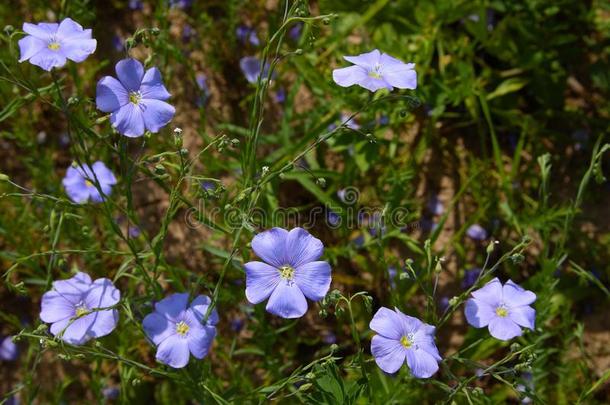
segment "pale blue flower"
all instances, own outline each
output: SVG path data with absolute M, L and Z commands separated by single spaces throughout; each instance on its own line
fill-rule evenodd
M 530 306 L 536 299 L 536 294 L 521 287 L 510 280 L 503 285 L 498 278 L 494 278 L 482 288 L 472 292 L 472 297 L 466 301 L 465 313 L 468 323 L 476 328 L 488 327 L 491 335 L 499 340 L 508 340 L 522 334 L 521 326 L 533 330 L 535 322 L 536 311 Z
M 274 228 L 254 236 L 252 243 L 252 249 L 264 262 L 254 261 L 244 264 L 246 275 L 246 296 L 249 302 L 255 305 L 269 298 L 266 308 L 270 313 L 285 318 L 297 318 L 303 316 L 308 308 L 306 297 L 313 301 L 321 301 L 329 290 L 331 279 L 331 267 L 326 261 L 319 261 L 324 249 L 322 242 L 301 228 L 295 228 L 290 231 L 279 228 Z
M 143 321 L 143 327 L 147 336 L 157 347 L 156 360 L 175 368 L 183 368 L 188 364 L 191 354 L 198 359 L 203 359 L 208 353 L 216 334 L 216 325 L 220 319 L 215 309 L 211 311 L 209 318 L 205 321 L 205 316 L 211 303 L 210 298 L 204 295 L 200 295 L 193 300 L 189 307 L 189 293 L 175 293 L 156 303 L 154 312 L 146 316 Z
M 473 224 L 467 229 L 466 234 L 469 237 L 474 240 L 481 241 L 487 239 L 488 235 L 486 230 L 481 226 L 478 224 Z
M 112 281 L 106 278 L 102 278 L 92 281 L 89 275 L 80 272 L 68 280 L 61 280 L 53 282 L 53 289 L 44 294 L 41 301 L 40 319 L 44 322 L 51 324 L 50 333 L 68 343 L 75 345 L 81 345 L 93 338 L 98 338 L 109 334 L 115 329 L 119 316 L 117 309 L 109 309 L 120 301 L 120 291 L 114 287 Z
M 98 82 L 96 92 L 96 104 L 98 109 L 107 113 L 111 113 L 110 120 L 113 127 L 121 134 L 130 137 L 138 137 L 143 135 L 146 129 L 155 134 L 171 121 L 175 113 L 175 108 L 166 102 L 170 95 L 163 84 L 160 71 L 155 67 L 149 69 L 145 72 L 142 64 L 135 59 L 127 58 L 118 62 L 115 67 L 118 80 L 110 76 L 105 76 Z
M 30 34 L 18 41 L 20 49 L 20 63 L 27 60 L 34 65 L 38 66 L 47 71 L 51 71 L 55 67 L 63 67 L 68 59 L 78 63 L 83 61 L 96 50 L 97 41 L 92 38 L 92 29 L 85 29 L 70 18 L 66 18 L 60 23 L 43 23 L 35 24 L 23 23 L 23 31 Z
M 354 64 L 353 66 L 333 70 L 333 80 L 339 85 L 343 87 L 347 87 L 357 84 L 373 92 L 383 88 L 392 91 L 394 87 L 401 89 L 415 89 L 417 86 L 417 75 L 414 69 L 415 64 L 411 63 L 406 64 L 399 60 L 377 50 L 373 50 L 372 52 L 361 54 L 357 56 L 344 56 L 344 59 Z
M 13 342 L 13 336 L 8 336 L 1 340 L 3 341 L 0 344 L 0 360 L 7 361 L 14 361 L 17 359 L 19 352 L 18 346 Z
M 378 366 L 386 373 L 396 373 L 402 366 L 406 362 L 410 369 L 413 376 L 420 378 L 428 378 L 438 371 L 438 362 L 442 360 L 434 341 L 435 327 L 403 313 L 396 307 L 394 311 L 382 306 L 376 313 L 370 323 L 370 328 L 378 334 L 373 337 L 371 343 L 371 352 Z
M 91 166 L 84 164 L 81 166 L 70 166 L 67 170 L 66 174 L 62 182 L 67 194 L 72 201 L 76 203 L 84 203 L 90 200 L 96 203 L 102 202 L 106 196 L 110 195 L 113 187 L 117 182 L 113 173 L 107 168 L 103 162 L 97 161 Z M 103 193 L 103 196 L 96 186 L 96 179 Z
M 239 63 L 240 67 L 246 78 L 249 83 L 256 83 L 258 80 L 260 75 L 262 74 L 262 79 L 266 79 L 268 74 L 269 68 L 269 64 L 266 62 L 261 73 L 261 62 L 258 58 L 251 56 L 246 56 L 241 59 Z

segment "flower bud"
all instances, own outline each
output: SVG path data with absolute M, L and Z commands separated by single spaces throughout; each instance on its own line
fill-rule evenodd
M 494 249 L 496 244 L 498 244 L 500 243 L 496 240 L 490 242 L 486 249 L 486 253 L 489 254 L 491 254 L 492 253 Z

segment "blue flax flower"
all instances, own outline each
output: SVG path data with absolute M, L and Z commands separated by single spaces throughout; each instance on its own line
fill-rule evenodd
M 472 297 L 467 300 L 465 307 L 465 315 L 469 324 L 476 328 L 488 327 L 491 335 L 499 340 L 508 340 L 522 334 L 522 327 L 534 330 L 536 311 L 530 306 L 536 299 L 536 295 L 532 292 L 524 289 L 510 280 L 503 285 L 498 278 L 494 278 L 482 288 L 472 292 Z
M 427 378 L 436 373 L 439 367 L 438 362 L 442 360 L 434 341 L 435 327 L 425 323 L 414 317 L 409 316 L 396 309 L 394 311 L 382 306 L 376 313 L 370 323 L 370 328 L 379 334 L 372 337 L 371 351 L 378 366 L 386 373 L 396 373 L 406 361 L 411 371 L 412 375 L 418 378 Z
M 197 97 L 196 104 L 198 107 L 202 107 L 205 103 L 210 94 L 209 88 L 207 82 L 207 76 L 203 73 L 196 73 L 196 83 L 198 88 L 201 92 L 201 95 Z
M 115 400 L 119 397 L 120 393 L 120 388 L 115 386 L 108 386 L 102 389 L 102 396 L 106 399 L 111 400 Z
M 466 234 L 469 237 L 474 240 L 481 241 L 485 240 L 488 236 L 487 232 L 483 227 L 478 224 L 473 224 L 467 229 Z
M 344 56 L 344 59 L 354 64 L 353 66 L 333 70 L 333 80 L 339 85 L 343 87 L 348 87 L 356 84 L 373 92 L 383 88 L 392 91 L 394 87 L 401 89 L 415 89 L 417 86 L 417 75 L 414 69 L 415 64 L 411 63 L 406 64 L 399 60 L 377 50 L 356 56 Z
M 67 171 L 62 183 L 65 189 L 67 194 L 72 201 L 80 204 L 90 200 L 97 203 L 102 202 L 106 196 L 110 195 L 112 188 L 117 182 L 114 175 L 101 161 L 97 161 L 91 166 L 85 164 L 82 166 L 70 166 Z M 104 195 L 100 194 L 98 189 L 95 184 L 96 178 L 99 183 L 101 189 Z
M 145 72 L 142 64 L 135 59 L 127 58 L 118 62 L 115 67 L 118 80 L 110 76 L 105 76 L 98 82 L 96 92 L 96 104 L 99 110 L 111 114 L 110 119 L 111 124 L 120 133 L 129 137 L 138 137 L 143 135 L 146 130 L 155 133 L 170 122 L 175 113 L 175 108 L 169 104 L 165 102 L 170 96 L 163 83 L 159 70 L 155 67 L 149 69 Z
M 170 7 L 175 7 L 180 9 L 184 9 L 187 8 L 191 6 L 193 2 L 193 0 L 171 0 L 169 1 Z
M 467 289 L 473 286 L 477 280 L 482 270 L 482 269 L 478 268 L 474 268 L 465 271 L 464 274 L 461 285 L 463 289 Z
M 101 278 L 92 282 L 90 276 L 80 271 L 73 278 L 53 282 L 53 289 L 42 296 L 40 317 L 42 321 L 51 324 L 50 333 L 70 344 L 81 345 L 93 338 L 97 338 L 110 334 L 115 328 L 119 318 L 118 310 L 108 308 L 117 304 L 120 299 L 120 292 L 108 278 Z
M 249 42 L 255 46 L 260 46 L 260 41 L 254 28 L 249 27 L 244 25 L 241 25 L 236 28 L 236 35 L 239 41 L 243 44 Z
M 197 296 L 189 305 L 189 293 L 175 293 L 156 303 L 154 312 L 146 316 L 143 321 L 143 327 L 147 336 L 157 347 L 156 360 L 175 368 L 182 368 L 187 365 L 191 354 L 198 359 L 203 359 L 209 351 L 216 333 L 216 328 L 219 318 L 217 311 L 213 309 L 205 323 L 203 321 L 211 302 L 210 298 L 204 295 Z
M 427 206 L 428 211 L 433 215 L 442 215 L 444 211 L 444 207 L 442 203 L 438 198 L 438 196 L 432 196 L 429 200 Z
M 241 59 L 239 63 L 241 69 L 245 76 L 246 80 L 250 83 L 256 83 L 261 73 L 261 62 L 258 58 L 251 56 L 246 56 Z M 268 75 L 269 69 L 269 64 L 265 62 L 262 72 L 262 79 L 266 79 Z
M 297 22 L 296 24 L 291 27 L 288 33 L 288 35 L 292 40 L 297 41 L 299 40 L 302 32 L 303 27 L 303 23 L 301 22 Z
M 141 10 L 143 7 L 143 1 L 141 0 L 129 0 L 128 5 L 128 7 L 132 10 Z
M 19 354 L 19 350 L 17 345 L 13 341 L 13 336 L 6 336 L 2 341 L 0 345 L 0 360 L 7 361 L 15 361 Z
M 19 62 L 29 60 L 31 64 L 38 66 L 47 71 L 51 71 L 55 67 L 63 67 L 68 59 L 78 63 L 83 61 L 96 50 L 97 41 L 92 38 L 92 29 L 85 29 L 70 18 L 66 18 L 60 23 L 43 23 L 35 24 L 23 23 L 23 31 L 30 34 L 18 41 L 20 49 L 20 57 Z
M 306 297 L 313 301 L 319 301 L 325 296 L 329 289 L 331 281 L 331 268 L 327 262 L 317 260 L 322 256 L 324 247 L 321 241 L 302 228 L 295 228 L 290 231 L 279 228 L 274 228 L 256 235 L 251 242 L 254 251 L 264 262 L 254 261 L 244 264 L 246 275 L 246 298 L 253 304 L 257 304 L 269 298 L 266 308 L 268 312 L 283 318 L 297 318 L 303 316 L 308 308 Z

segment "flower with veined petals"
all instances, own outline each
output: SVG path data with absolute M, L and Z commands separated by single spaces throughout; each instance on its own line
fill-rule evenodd
M 114 330 L 118 321 L 118 309 L 105 309 L 117 304 L 120 299 L 120 291 L 113 285 L 111 280 L 103 277 L 92 282 L 90 276 L 80 271 L 73 277 L 67 280 L 61 280 L 53 282 L 53 289 L 42 296 L 40 317 L 43 322 L 51 323 L 50 332 L 55 336 L 70 344 L 81 345 L 93 338 L 98 338 L 109 334 Z
M 92 38 L 92 29 L 85 29 L 70 18 L 66 18 L 60 23 L 43 23 L 35 24 L 23 23 L 23 31 L 30 34 L 18 41 L 20 49 L 20 63 L 28 60 L 34 65 L 38 66 L 47 71 L 51 71 L 55 67 L 63 67 L 68 59 L 78 63 L 83 61 L 96 50 L 97 41 Z
M 411 63 L 406 64 L 399 60 L 377 50 L 371 52 L 358 55 L 359 56 L 344 56 L 344 59 L 354 64 L 354 66 L 346 67 L 333 70 L 333 80 L 339 85 L 343 87 L 348 87 L 356 84 L 373 92 L 383 88 L 392 91 L 394 87 L 401 89 L 415 89 L 417 86 L 417 75 L 414 69 L 415 64 Z
M 67 171 L 62 183 L 68 195 L 73 202 L 78 203 L 83 203 L 89 200 L 98 203 L 103 201 L 105 196 L 110 195 L 112 188 L 117 182 L 113 173 L 107 168 L 103 162 L 97 161 L 91 166 L 84 164 L 81 166 L 70 166 Z M 95 184 L 97 180 L 104 195 L 100 194 L 98 189 Z
M 414 317 L 408 316 L 395 307 L 394 311 L 382 306 L 376 313 L 370 323 L 370 328 L 378 334 L 373 337 L 371 343 L 371 351 L 378 366 L 384 371 L 391 374 L 397 372 L 406 361 L 411 371 L 412 375 L 418 378 L 428 378 L 438 371 L 438 362 L 442 360 L 434 341 L 435 327 L 425 323 Z
M 536 299 L 536 294 L 521 287 L 510 280 L 503 285 L 498 278 L 494 278 L 482 288 L 472 292 L 472 297 L 467 300 L 465 307 L 466 318 L 469 324 L 476 328 L 488 327 L 490 334 L 494 337 L 501 340 L 508 340 L 522 334 L 521 326 L 533 330 L 535 325 L 535 319 L 536 311 L 530 306 Z
M 198 359 L 202 359 L 207 355 L 216 334 L 216 328 L 219 318 L 216 309 L 212 310 L 207 321 L 203 322 L 211 302 L 210 298 L 204 295 L 200 295 L 193 300 L 189 306 L 189 293 L 175 293 L 156 303 L 154 312 L 146 316 L 143 321 L 143 327 L 147 336 L 157 347 L 156 360 L 175 368 L 183 368 L 188 364 L 191 354 Z
M 143 135 L 146 129 L 155 134 L 171 121 L 175 113 L 175 108 L 166 102 L 170 95 L 163 83 L 159 70 L 155 67 L 149 69 L 145 72 L 142 64 L 135 59 L 127 58 L 118 62 L 115 67 L 118 80 L 110 76 L 106 76 L 98 81 L 96 91 L 96 104 L 98 109 L 110 114 L 110 121 L 113 127 L 120 133 L 128 137 L 138 137 Z
M 295 228 L 290 231 L 279 228 L 273 228 L 255 236 L 251 243 L 254 251 L 264 262 L 254 261 L 244 264 L 246 275 L 246 298 L 253 304 L 257 304 L 269 298 L 266 308 L 268 312 L 283 318 L 297 318 L 303 316 L 308 308 L 306 297 L 313 301 L 318 301 L 324 298 L 330 287 L 331 279 L 331 268 L 327 262 L 317 260 L 322 256 L 324 247 L 321 241 L 302 228 Z

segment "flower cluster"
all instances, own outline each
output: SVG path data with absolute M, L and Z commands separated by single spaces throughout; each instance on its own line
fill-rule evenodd
M 250 245 L 261 261 L 250 261 L 243 265 L 246 279 L 245 296 L 251 304 L 267 301 L 265 310 L 274 315 L 289 319 L 303 317 L 308 309 L 307 299 L 321 302 L 329 291 L 332 280 L 330 264 L 322 259 L 325 245 L 302 227 L 289 230 L 274 228 L 255 235 Z M 146 68 L 137 59 L 125 58 L 115 65 L 116 77 L 103 76 L 96 85 L 96 105 L 99 110 L 108 114 L 112 127 L 125 137 L 141 137 L 146 131 L 157 133 L 173 119 L 176 111 L 167 101 L 170 97 L 157 67 Z M 92 339 L 108 335 L 116 328 L 119 318 L 118 305 L 121 293 L 108 278 L 92 281 L 89 275 L 79 272 L 73 278 L 53 282 L 52 289 L 42 296 L 40 319 L 50 325 L 51 335 L 70 344 L 81 345 Z M 215 338 L 219 317 L 215 302 L 207 296 L 199 295 L 191 301 L 188 293 L 174 293 L 154 304 L 154 310 L 142 319 L 144 335 L 157 347 L 156 359 L 173 368 L 185 367 L 192 356 L 199 360 L 207 356 Z M 371 342 L 371 352 L 378 366 L 386 373 L 397 373 L 406 362 L 414 378 L 429 378 L 437 372 L 442 359 L 434 340 L 436 327 L 395 309 L 380 307 L 372 319 L 369 327 L 376 333 Z M 533 330 L 536 312 L 530 305 L 537 299 L 535 294 L 522 288 L 510 280 L 504 285 L 496 278 L 472 293 L 465 306 L 466 320 L 476 328 L 488 327 L 491 335 L 497 339 L 506 340 L 522 335 L 522 327 Z M 28 35 L 19 41 L 20 62 L 27 61 L 47 71 L 64 66 L 67 60 L 82 62 L 95 51 L 97 44 L 90 31 L 67 17 L 60 23 L 23 24 L 23 29 Z M 372 92 L 382 89 L 417 89 L 417 74 L 412 63 L 405 63 L 378 50 L 344 58 L 354 66 L 334 69 L 332 78 L 339 86 L 348 87 L 356 84 Z M 75 203 L 101 203 L 110 195 L 118 180 L 101 160 L 91 164 L 75 164 L 67 169 L 63 184 L 68 197 Z M 240 59 L 240 66 L 248 82 L 254 83 L 269 75 L 270 66 L 252 55 Z M 261 45 L 256 32 L 248 27 L 239 27 L 236 33 L 240 42 Z M 465 233 L 478 242 L 488 238 L 487 231 L 475 223 Z M 14 359 L 18 347 L 5 339 L 1 346 L 2 359 Z M 464 289 L 473 285 L 485 274 L 473 271 L 464 278 Z M 199 73 L 196 84 L 206 97 L 208 92 L 205 76 Z M 436 216 L 443 212 L 443 205 L 435 201 L 428 209 Z M 170 1 L 172 7 L 189 8 L 191 1 Z M 357 130 L 360 126 L 346 116 L 344 126 Z M 285 92 L 281 87 L 276 96 L 279 103 L 284 102 Z M 129 1 L 131 9 L 142 8 L 141 2 Z M 298 40 L 302 26 L 297 25 L 292 36 Z M 397 269 L 389 269 L 390 280 L 393 284 Z M 235 332 L 242 326 L 232 326 Z

